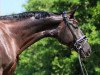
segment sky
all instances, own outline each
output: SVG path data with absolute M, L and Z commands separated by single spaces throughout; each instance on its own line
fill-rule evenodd
M 0 15 L 8 15 L 14 13 L 20 13 L 25 11 L 25 10 L 22 5 L 26 3 L 28 1 L 26 0 L 0 0 Z

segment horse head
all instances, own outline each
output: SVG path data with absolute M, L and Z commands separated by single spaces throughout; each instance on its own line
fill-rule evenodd
M 78 23 L 76 19 L 75 20 L 74 15 L 75 11 L 74 11 L 68 16 L 67 17 L 65 11 L 62 16 L 63 16 L 63 20 L 60 24 L 58 28 L 58 38 L 60 41 L 61 42 L 64 44 L 68 45 L 69 47 L 73 48 L 79 53 L 82 58 L 85 58 L 90 55 L 91 51 L 91 48 L 88 42 L 86 37 L 81 30 L 78 25 Z

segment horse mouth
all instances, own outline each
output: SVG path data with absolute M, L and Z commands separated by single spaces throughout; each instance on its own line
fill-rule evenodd
M 80 54 L 81 59 L 82 58 L 86 58 L 90 56 L 92 51 L 91 52 L 91 48 L 88 42 L 87 41 L 86 39 L 85 41 L 83 41 L 79 44 L 79 48 L 77 49 L 79 54 Z
M 81 57 L 81 58 L 85 58 L 90 57 L 91 53 L 91 49 L 89 49 L 88 52 L 86 52 L 83 50 L 82 49 L 80 53 L 79 53 Z

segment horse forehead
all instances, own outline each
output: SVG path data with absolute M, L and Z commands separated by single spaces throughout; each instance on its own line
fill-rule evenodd
M 69 21 L 75 21 L 75 19 L 69 19 Z
M 69 19 L 69 22 L 73 24 L 77 24 L 79 22 L 75 19 Z

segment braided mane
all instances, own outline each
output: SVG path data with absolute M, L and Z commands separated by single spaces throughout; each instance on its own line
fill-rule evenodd
M 14 20 L 12 19 L 16 20 L 20 20 L 29 18 L 34 16 L 36 19 L 48 17 L 52 14 L 54 13 L 50 13 L 43 11 L 32 11 L 30 12 L 25 12 L 17 14 L 10 15 L 0 16 L 0 20 Z

